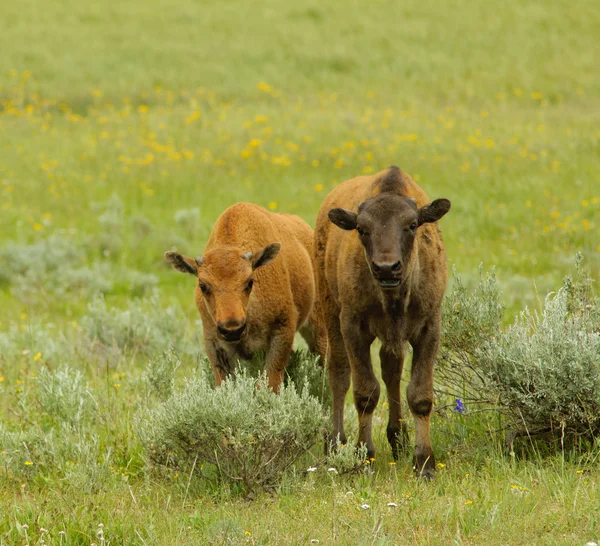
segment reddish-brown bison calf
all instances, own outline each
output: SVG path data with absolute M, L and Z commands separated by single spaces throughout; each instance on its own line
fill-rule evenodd
M 361 176 L 342 183 L 326 197 L 318 213 L 315 235 L 315 247 L 318 293 L 323 310 L 329 345 L 327 359 L 330 385 L 333 393 L 333 440 L 346 441 L 343 422 L 344 400 L 352 379 L 354 399 L 359 419 L 359 444 L 366 444 L 369 458 L 374 457 L 374 445 L 372 439 L 372 416 L 379 399 L 380 389 L 370 358 L 370 347 L 376 336 L 382 343 L 380 354 L 382 376 L 387 388 L 389 408 L 387 435 L 395 459 L 408 436 L 401 412 L 400 385 L 406 341 L 413 347 L 411 379 L 407 389 L 407 400 L 415 421 L 416 439 L 414 462 L 418 475 L 433 477 L 435 472 L 434 456 L 430 441 L 430 417 L 433 401 L 433 369 L 440 338 L 440 308 L 447 281 L 445 252 L 440 231 L 436 222 L 450 210 L 450 200 L 438 199 L 430 203 L 426 193 L 408 176 L 395 166 L 372 176 Z
M 237 358 L 249 359 L 258 351 L 266 351 L 266 368 L 270 387 L 278 392 L 292 347 L 295 333 L 298 329 L 313 352 L 323 353 L 326 342 L 325 333 L 319 322 L 320 313 L 314 308 L 316 294 L 312 256 L 313 233 L 310 227 L 297 216 L 273 213 L 250 203 L 238 203 L 225 210 L 216 221 L 202 257 L 192 258 L 173 252 L 166 252 L 165 257 L 176 270 L 197 276 L 195 300 L 202 319 L 205 347 L 214 371 L 217 385 L 234 371 Z

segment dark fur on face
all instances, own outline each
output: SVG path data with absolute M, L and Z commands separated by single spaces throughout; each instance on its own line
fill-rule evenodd
M 372 274 L 383 288 L 393 288 L 399 285 L 410 261 L 418 227 L 425 223 L 436 222 L 450 210 L 450 201 L 446 199 L 438 199 L 418 209 L 414 199 L 390 193 L 383 192 L 361 203 L 357 213 L 339 208 L 330 210 L 328 216 L 333 223 L 344 230 L 356 230 L 365 251 L 367 261 Z

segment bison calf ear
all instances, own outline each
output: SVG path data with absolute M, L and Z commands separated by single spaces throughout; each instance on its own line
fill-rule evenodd
M 173 267 L 175 269 L 181 272 L 190 274 L 197 275 L 198 258 L 195 260 L 186 256 L 184 256 L 176 252 L 169 251 L 164 254 L 165 258 Z
M 447 199 L 437 199 L 432 202 L 420 208 L 418 212 L 419 216 L 418 220 L 420 225 L 426 223 L 430 223 L 435 222 L 442 218 L 451 208 L 451 202 Z
M 253 269 L 266 265 L 274 260 L 280 250 L 280 243 L 274 243 L 267 246 L 251 258 L 252 264 Z
M 357 214 L 351 211 L 344 209 L 340 208 L 336 208 L 329 211 L 328 216 L 331 222 L 342 229 L 347 230 L 352 230 L 356 229 L 357 225 Z

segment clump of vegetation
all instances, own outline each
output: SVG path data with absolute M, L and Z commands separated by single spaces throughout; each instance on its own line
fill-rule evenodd
M 50 295 L 56 298 L 63 298 L 69 295 L 85 298 L 90 298 L 98 294 L 107 294 L 120 289 L 134 296 L 143 296 L 156 287 L 158 281 L 157 276 L 129 268 L 117 266 L 103 258 L 89 264 L 89 249 L 70 232 L 58 231 L 31 244 L 19 244 L 10 242 L 0 249 L 0 284 L 10 285 L 12 294 L 23 303 L 33 305 Z M 113 216 L 114 211 L 102 215 L 110 228 L 103 236 L 110 236 L 111 230 L 116 232 L 118 224 Z
M 20 279 L 25 279 L 28 284 L 32 286 L 55 271 L 75 267 L 83 261 L 85 254 L 79 246 L 75 244 L 73 238 L 66 233 L 58 231 L 49 236 L 29 244 L 21 244 L 9 241 L 0 250 L 0 284 L 10 284 Z
M 173 392 L 175 381 L 174 376 L 181 363 L 180 359 L 171 346 L 168 350 L 153 358 L 147 364 L 146 369 L 143 375 L 143 379 L 147 386 L 150 392 L 163 401 L 167 400 Z
M 362 471 L 369 467 L 370 463 L 367 459 L 367 448 L 366 444 L 362 444 L 358 447 L 350 443 L 342 444 L 338 438 L 334 447 L 333 443 L 329 447 L 326 462 L 328 470 L 342 475 L 347 474 L 354 474 Z
M 38 378 L 38 397 L 40 405 L 53 423 L 65 423 L 74 427 L 79 428 L 93 417 L 96 408 L 92 393 L 81 372 L 68 366 L 63 366 L 52 372 L 43 366 L 40 371 Z
M 581 256 L 578 256 L 575 278 L 567 277 L 558 292 L 547 296 L 541 314 L 524 309 L 507 331 L 483 344 L 480 352 L 481 366 L 498 394 L 498 401 L 511 418 L 514 426 L 529 434 L 556 430 L 568 435 L 596 436 L 600 431 L 600 299 L 593 295 L 591 277 L 581 269 Z
M 593 294 L 593 279 L 582 269 L 582 255 L 577 255 L 575 277 L 567 277 L 559 290 L 546 296 L 542 312 L 523 310 L 512 325 L 504 331 L 501 327 L 502 307 L 499 302 L 499 292 L 494 275 L 482 276 L 476 290 L 469 291 L 458 277 L 444 304 L 444 326 L 437 380 L 441 383 L 438 392 L 461 398 L 460 405 L 481 404 L 497 408 L 507 417 L 511 435 L 528 435 L 556 431 L 563 435 L 592 437 L 600 433 L 600 299 Z
M 70 360 L 72 353 L 72 347 L 64 333 L 51 323 L 42 324 L 38 319 L 30 322 L 26 328 L 18 324 L 11 324 L 7 330 L 0 333 L 0 365 L 15 367 L 16 363 L 20 364 L 25 361 L 30 361 L 38 353 L 46 360 Z
M 331 392 L 326 374 L 326 369 L 320 361 L 319 356 L 304 350 L 295 350 L 290 355 L 285 371 L 285 380 L 286 384 L 293 384 L 299 390 L 307 387 L 310 395 L 318 399 L 324 407 L 330 407 L 331 403 Z
M 184 469 L 198 476 L 202 463 L 209 463 L 213 465 L 220 480 L 239 486 L 247 493 L 260 489 L 271 489 L 278 483 L 282 473 L 319 441 L 324 431 L 325 419 L 321 403 L 305 389 L 301 393 L 292 385 L 283 386 L 279 395 L 275 395 L 268 387 L 264 377 L 257 380 L 240 370 L 235 379 L 226 381 L 217 389 L 213 389 L 205 374 L 187 382 L 184 388 L 177 392 L 162 405 L 146 414 L 139 424 L 139 434 L 151 462 L 156 465 Z
M 108 349 L 116 349 L 122 353 L 137 353 L 149 355 L 165 350 L 171 345 L 181 349 L 185 347 L 186 320 L 180 309 L 175 306 L 160 308 L 158 294 L 154 293 L 150 298 L 139 299 L 130 301 L 126 309 L 121 309 L 108 307 L 103 297 L 97 297 L 88 306 L 88 312 L 82 321 L 82 325 L 89 339 Z
M 331 395 L 326 370 L 320 361 L 319 356 L 304 349 L 295 349 L 290 354 L 285 370 L 284 383 L 288 385 L 294 385 L 297 391 L 308 389 L 309 394 L 318 399 L 324 407 L 331 407 Z M 238 365 L 248 374 L 256 378 L 260 377 L 265 371 L 265 360 L 266 356 L 264 351 L 257 351 L 249 361 L 239 361 Z M 207 372 L 212 373 L 212 368 L 207 358 L 204 363 L 204 368 Z

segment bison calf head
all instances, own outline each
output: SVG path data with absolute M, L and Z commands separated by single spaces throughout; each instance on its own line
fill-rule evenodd
M 450 210 L 450 201 L 446 199 L 438 199 L 420 208 L 415 204 L 417 200 L 385 192 L 371 198 L 359 205 L 358 213 L 337 207 L 329 211 L 328 216 L 332 223 L 344 230 L 356 230 L 364 248 L 367 261 L 372 274 L 382 288 L 389 289 L 399 286 L 411 257 L 418 228 L 425 223 L 436 222 Z
M 227 342 L 235 343 L 241 341 L 246 329 L 246 314 L 254 282 L 253 274 L 254 270 L 271 262 L 278 254 L 280 247 L 278 242 L 265 247 L 257 252 L 245 252 L 239 248 L 223 247 L 208 251 L 203 257 L 191 258 L 175 252 L 165 252 L 165 258 L 176 270 L 196 276 L 198 280 L 196 291 L 196 300 L 199 307 L 203 302 L 215 325 L 218 335 Z

